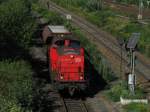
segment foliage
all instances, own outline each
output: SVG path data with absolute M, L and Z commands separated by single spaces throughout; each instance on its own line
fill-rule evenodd
M 124 108 L 125 112 L 149 112 L 150 110 L 150 108 L 148 104 L 134 103 L 124 106 Z
M 22 60 L 15 61 L 11 60 L 3 60 L 1 61 L 0 62 L 0 112 L 27 112 L 31 111 L 33 93 L 32 92 L 32 73 L 30 65 L 26 62 Z M 0 40 L 1 42 L 8 43 L 5 45 L 14 45 L 15 43 L 15 46 L 8 46 L 10 47 L 14 47 L 15 50 L 16 50 L 16 45 L 18 49 L 23 48 L 23 49 L 27 47 L 31 41 L 31 39 L 35 30 L 36 26 L 35 20 L 32 18 L 31 11 L 31 3 L 35 1 L 31 0 L 1 0 L 0 3 L 0 24 L 1 22 L 0 29 L 0 35 L 1 33 Z M 13 43 L 14 44 L 9 44 L 9 43 Z M 14 51 L 14 52 L 18 52 L 16 51 Z M 17 57 L 12 57 L 15 58 Z
M 30 65 L 26 62 L 22 60 L 18 61 L 17 61 L 3 60 L 5 61 L 0 61 L 0 91 L 0 111 L 3 112 L 18 112 L 29 111 L 32 104 L 32 73 Z
M 32 10 L 37 12 L 49 22 L 49 23 L 53 25 L 62 24 L 64 23 L 64 19 L 59 16 L 56 12 L 50 11 L 44 8 L 38 3 L 34 3 L 32 6 Z
M 102 9 L 102 2 L 101 4 L 102 0 L 88 0 L 86 4 L 86 8 L 90 11 L 96 11 Z
M 17 105 L 18 104 L 14 101 L 8 100 L 2 96 L 0 96 L 0 104 L 1 102 L 0 107 L 0 111 L 3 112 L 23 112 L 21 109 L 21 107 Z
M 4 2 L 0 4 L 0 24 L 1 22 L 0 29 L 0 33 L 1 35 L 0 40 L 3 41 L 16 41 L 18 45 L 22 46 L 26 46 L 30 43 L 32 35 L 33 35 L 36 26 L 35 21 L 32 17 L 30 11 L 31 13 L 31 5 L 29 1 L 23 0 L 9 0 L 6 2 Z

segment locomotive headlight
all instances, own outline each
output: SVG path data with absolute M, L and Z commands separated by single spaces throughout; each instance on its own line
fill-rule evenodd
M 74 58 L 74 56 L 72 55 L 70 55 L 70 58 Z
M 63 76 L 60 76 L 60 79 L 63 80 L 64 79 Z
M 80 80 L 83 80 L 83 76 L 80 76 Z

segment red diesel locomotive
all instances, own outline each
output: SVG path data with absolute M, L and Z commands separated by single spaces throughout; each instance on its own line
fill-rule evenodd
M 51 41 L 51 45 L 48 45 L 48 52 L 49 66 L 51 78 L 53 84 L 58 90 L 62 90 L 67 89 L 72 96 L 74 92 L 76 90 L 85 90 L 87 86 L 87 81 L 84 72 L 84 48 L 82 47 L 81 46 L 79 41 L 73 39 L 67 38 L 66 40 L 67 35 L 70 35 L 69 31 L 68 31 L 62 26 L 50 26 L 46 27 L 43 33 L 43 36 L 44 40 L 48 40 L 49 37 Z

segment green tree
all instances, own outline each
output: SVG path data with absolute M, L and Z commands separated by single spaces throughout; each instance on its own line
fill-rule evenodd
M 18 43 L 19 45 L 23 46 L 27 45 L 30 41 L 34 31 L 34 29 L 36 25 L 31 15 L 30 10 L 31 5 L 29 1 L 23 0 L 9 0 L 6 2 L 2 2 L 0 5 L 0 24 L 1 22 L 0 29 L 0 41 L 6 41 L 6 42 L 10 41 L 14 41 Z

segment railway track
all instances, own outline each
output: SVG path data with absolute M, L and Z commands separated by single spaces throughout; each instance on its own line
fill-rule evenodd
M 104 1 L 104 5 L 106 5 L 112 7 L 112 9 L 116 10 L 117 11 L 121 11 L 127 14 L 129 14 L 133 15 L 137 17 L 138 13 L 139 13 L 139 9 L 138 6 L 134 5 L 121 4 L 113 1 L 114 0 L 106 0 Z M 143 18 L 146 19 L 150 19 L 150 9 L 146 8 L 143 8 Z
M 85 103 L 86 102 L 79 98 L 77 99 L 70 98 L 66 98 L 60 95 L 60 93 L 56 92 L 50 92 L 49 95 L 49 100 L 50 98 L 52 102 L 53 100 L 53 105 L 52 103 L 51 108 L 57 110 L 58 112 L 94 112 L 90 110 L 90 111 L 88 109 Z
M 66 112 L 89 112 L 84 102 L 85 101 L 80 100 L 70 99 L 63 99 L 64 106 L 66 110 Z
M 65 97 L 57 91 L 53 90 L 49 92 L 47 96 L 47 98 L 50 102 L 54 102 L 49 104 L 51 105 L 49 107 L 55 111 L 60 112 L 94 112 L 91 110 L 89 111 L 85 103 L 85 101 L 80 98 L 75 99 L 74 97 L 74 99 L 69 97 L 70 98 L 66 97 L 68 98 Z

